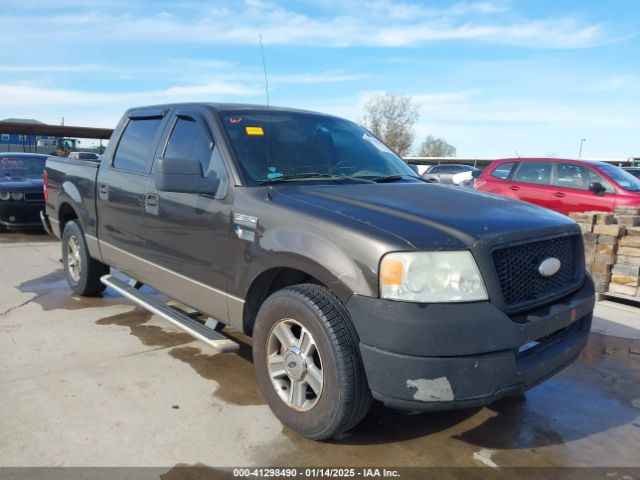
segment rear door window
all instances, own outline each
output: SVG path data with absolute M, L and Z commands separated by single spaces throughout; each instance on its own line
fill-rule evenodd
M 509 162 L 500 164 L 491 172 L 491 176 L 500 179 L 504 180 L 508 179 L 517 163 L 514 162 Z
M 515 174 L 514 179 L 515 181 L 525 183 L 543 185 L 551 185 L 552 162 L 522 162 Z
M 146 172 L 149 161 L 150 150 L 155 144 L 154 140 L 162 121 L 161 117 L 151 118 L 130 119 L 121 138 L 115 153 L 113 163 L 113 168 L 136 172 Z

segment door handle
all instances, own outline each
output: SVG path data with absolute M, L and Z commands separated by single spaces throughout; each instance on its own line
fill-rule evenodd
M 108 200 L 109 196 L 109 185 L 105 183 L 100 183 L 98 186 L 98 195 L 101 200 Z
M 145 204 L 150 207 L 154 207 L 158 206 L 159 202 L 159 198 L 158 195 L 152 194 L 147 194 L 145 198 Z
M 552 194 L 553 196 L 558 198 L 562 198 L 566 197 L 566 194 L 561 192 L 556 192 Z
M 509 187 L 510 190 L 516 191 L 520 189 L 520 187 L 512 185 L 512 186 Z
M 146 213 L 153 215 L 159 215 L 159 196 L 155 194 L 145 194 L 144 207 Z

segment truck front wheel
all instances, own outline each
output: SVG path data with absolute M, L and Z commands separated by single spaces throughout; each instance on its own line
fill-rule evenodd
M 358 348 L 359 340 L 348 313 L 340 301 L 326 288 L 313 284 L 303 284 L 285 288 L 274 293 L 266 300 L 259 310 L 253 334 L 253 358 L 259 385 L 269 405 L 280 421 L 305 437 L 317 440 L 329 439 L 355 426 L 367 413 L 372 401 Z
M 100 278 L 104 275 L 109 273 L 109 267 L 106 265 L 92 258 L 89 254 L 84 235 L 80 226 L 77 221 L 71 220 L 65 226 L 62 238 L 62 256 L 65 274 L 68 284 L 75 293 L 82 296 L 94 296 L 102 292 L 107 287 L 100 282 Z

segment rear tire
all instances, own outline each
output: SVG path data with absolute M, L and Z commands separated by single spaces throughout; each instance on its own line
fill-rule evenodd
M 259 385 L 270 407 L 280 421 L 305 437 L 316 440 L 326 440 L 352 428 L 361 421 L 370 408 L 372 401 L 359 351 L 359 339 L 348 313 L 342 303 L 326 288 L 313 284 L 302 284 L 285 288 L 274 293 L 266 300 L 259 310 L 253 335 L 253 358 Z
M 109 266 L 102 263 L 92 258 L 89 253 L 83 231 L 77 221 L 71 220 L 65 226 L 62 238 L 62 256 L 65 275 L 70 288 L 77 294 L 83 296 L 95 296 L 101 293 L 107 287 L 99 281 L 101 277 L 109 273 Z

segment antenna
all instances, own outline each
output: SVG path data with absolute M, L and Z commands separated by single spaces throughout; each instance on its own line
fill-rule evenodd
M 259 34 L 259 40 L 262 60 L 264 75 L 265 85 L 266 101 L 267 115 L 266 150 L 265 160 L 266 162 L 266 169 L 265 167 L 266 174 L 267 200 L 271 200 L 270 172 L 269 169 L 269 129 L 268 131 L 269 123 L 269 114 L 270 110 L 268 77 L 267 74 L 266 60 L 262 38 L 262 34 Z

